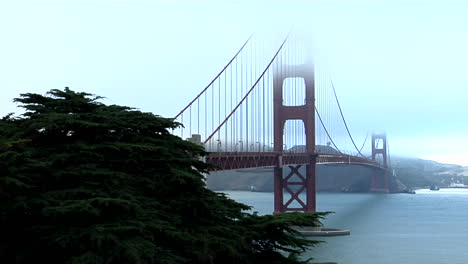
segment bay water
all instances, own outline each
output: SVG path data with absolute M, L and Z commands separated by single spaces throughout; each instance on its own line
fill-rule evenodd
M 416 190 L 416 194 L 381 194 L 365 193 L 361 194 L 341 193 L 317 193 L 317 211 L 334 211 L 323 221 L 324 227 L 349 229 L 352 234 L 348 236 L 326 237 L 310 237 L 324 242 L 306 252 L 305 257 L 313 257 L 315 262 L 335 262 L 345 264 L 388 264 L 392 263 L 431 264 L 449 263 L 454 264 L 468 264 L 468 189 L 443 189 L 436 191 L 423 189 Z M 251 206 L 260 214 L 271 214 L 273 210 L 273 193 L 238 191 L 222 191 L 235 200 Z

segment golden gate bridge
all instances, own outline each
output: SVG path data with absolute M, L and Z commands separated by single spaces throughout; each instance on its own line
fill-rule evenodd
M 370 190 L 376 192 L 389 192 L 389 160 L 388 144 L 385 134 L 373 134 L 370 142 L 372 151 L 368 157 L 362 153 L 368 138 L 368 134 L 360 147 L 356 143 L 346 122 L 334 84 L 326 72 L 314 64 L 308 54 L 308 48 L 296 35 L 288 34 L 268 57 L 263 44 L 251 35 L 222 69 L 195 98 L 173 118 L 183 125 L 172 133 L 195 143 L 203 145 L 209 153 L 205 161 L 217 166 L 212 170 L 229 170 L 274 167 L 274 213 L 293 211 L 316 212 L 316 164 L 351 164 L 367 166 L 373 168 Z M 304 176 L 299 170 L 302 166 L 306 167 Z M 300 195 L 305 192 L 305 201 Z

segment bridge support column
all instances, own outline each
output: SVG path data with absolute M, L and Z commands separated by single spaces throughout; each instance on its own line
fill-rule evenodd
M 306 212 L 316 212 L 316 160 L 315 156 L 312 156 L 310 162 L 307 166 L 307 181 L 306 186 L 307 184 L 306 191 L 307 189 L 306 196 L 307 196 L 306 203 Z
M 284 182 L 283 178 L 282 157 L 280 154 L 277 158 L 277 163 L 275 168 L 274 169 L 274 214 L 278 214 L 284 212 L 283 203 L 283 188 Z
M 277 67 L 274 73 L 273 83 L 274 95 L 273 93 L 274 117 L 274 149 L 278 154 L 278 162 L 275 169 L 274 182 L 275 199 L 274 210 L 275 214 L 291 211 L 315 212 L 316 208 L 315 167 L 316 162 L 315 147 L 315 85 L 314 68 L 312 64 L 303 64 L 299 65 L 289 65 L 286 67 Z M 282 156 L 284 151 L 283 146 L 284 127 L 287 120 L 302 120 L 304 125 L 306 142 L 306 151 L 310 156 L 309 163 L 292 166 L 288 166 L 290 170 L 287 176 L 283 178 Z M 283 105 L 283 83 L 286 78 L 303 78 L 305 85 L 305 97 L 303 105 L 291 106 Z M 284 199 L 284 192 L 290 193 L 290 198 L 286 202 Z M 299 195 L 305 192 L 306 202 L 302 201 Z M 299 169 L 304 165 L 306 165 L 305 172 Z
M 289 172 L 285 178 L 283 175 L 284 170 L 281 166 L 274 169 L 274 214 L 283 213 L 287 211 L 293 211 L 316 212 L 316 174 L 315 157 L 312 157 L 309 164 L 288 166 Z M 291 196 L 286 202 L 284 199 L 284 191 Z M 300 195 L 305 191 L 305 203 Z M 305 167 L 305 175 L 302 174 L 301 169 Z
M 372 134 L 372 160 L 380 162 L 383 166 L 385 168 L 384 171 L 374 169 L 372 176 L 370 190 L 372 192 L 378 192 L 389 193 L 389 176 L 388 172 L 387 149 L 387 142 L 385 134 Z M 379 144 L 380 140 L 382 143 L 381 148 Z
M 370 192 L 387 193 L 389 193 L 390 189 L 389 187 L 388 170 L 386 169 L 383 171 L 375 169 L 374 168 L 371 183 Z

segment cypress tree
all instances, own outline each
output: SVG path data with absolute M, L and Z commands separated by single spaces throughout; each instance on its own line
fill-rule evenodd
M 250 207 L 232 200 L 222 194 L 207 190 L 203 180 L 203 173 L 207 173 L 209 166 L 198 159 L 207 153 L 203 148 L 172 135 L 169 131 L 181 125 L 172 120 L 124 106 L 106 105 L 100 102 L 101 97 L 64 88 L 51 90 L 45 95 L 26 93 L 15 99 L 26 112 L 20 116 L 8 115 L 0 120 L 0 263 L 69 263 L 73 264 L 156 263 L 172 264 L 177 263 L 301 263 L 296 255 L 317 242 L 304 239 L 291 229 L 291 225 L 307 225 L 321 218 L 323 214 L 294 213 L 262 216 L 246 212 Z

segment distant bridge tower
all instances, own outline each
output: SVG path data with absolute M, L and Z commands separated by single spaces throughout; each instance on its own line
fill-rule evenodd
M 387 144 L 386 134 L 372 134 L 372 160 L 374 161 L 381 162 L 381 164 L 384 169 L 383 171 L 374 169 L 372 176 L 371 182 L 371 186 L 370 190 L 373 192 L 382 192 L 389 193 L 389 171 L 388 167 Z M 381 140 L 381 147 L 378 146 Z
M 289 65 L 275 71 L 273 85 L 274 93 L 273 97 L 274 103 L 274 151 L 278 153 L 277 163 L 274 172 L 274 214 L 290 211 L 295 211 L 316 212 L 316 165 L 315 142 L 315 86 L 314 67 L 312 63 L 298 65 Z M 306 142 L 306 155 L 308 155 L 306 167 L 306 175 L 301 175 L 299 170 L 303 165 L 288 166 L 290 171 L 287 177 L 283 177 L 283 158 L 288 158 L 283 153 L 283 140 L 285 124 L 287 120 L 303 120 Z M 283 105 L 283 87 L 285 78 L 303 78 L 305 85 L 305 100 L 303 105 L 293 106 L 289 106 Z M 283 194 L 285 190 L 292 196 L 288 201 L 284 201 Z M 306 192 L 306 202 L 302 201 L 298 195 L 304 191 Z M 293 202 L 299 203 L 299 207 L 291 207 Z M 296 181 L 290 181 L 295 177 Z

